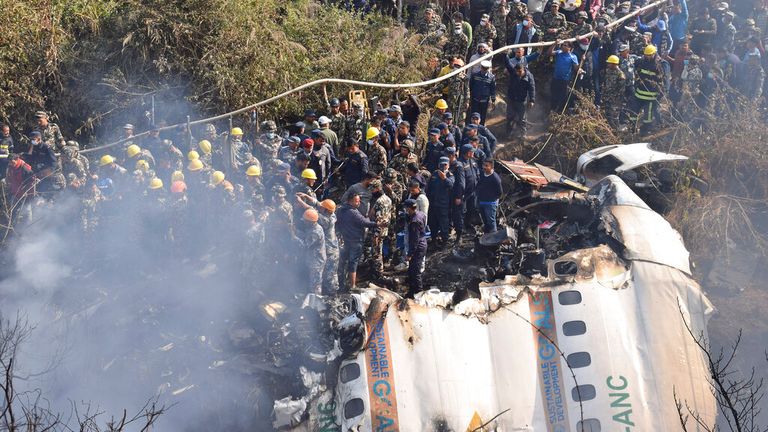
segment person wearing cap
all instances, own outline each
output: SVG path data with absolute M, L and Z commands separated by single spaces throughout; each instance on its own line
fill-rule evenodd
M 364 144 L 365 133 L 369 127 L 365 114 L 365 108 L 360 104 L 354 101 L 351 114 L 347 116 L 345 126 L 344 139 L 341 143 L 343 150 L 346 150 L 352 142 L 357 142 L 358 147 Z
M 416 33 L 417 33 L 423 36 L 423 44 L 431 46 L 437 46 L 446 32 L 446 27 L 440 20 L 434 9 L 428 7 L 424 9 L 424 14 L 420 21 L 416 24 Z
M 480 113 L 474 112 L 469 116 L 469 124 L 473 124 L 477 126 L 478 134 L 486 139 L 488 143 L 488 147 L 484 147 L 485 151 L 489 151 L 488 155 L 492 155 L 495 151 L 495 148 L 497 143 L 497 139 L 490 129 L 481 123 L 481 117 Z M 458 141 L 453 144 L 457 144 L 462 141 Z
M 667 25 L 665 20 L 660 18 L 655 20 L 655 25 L 647 25 L 643 23 L 639 16 L 637 19 L 637 27 L 639 31 L 643 33 L 646 42 L 645 45 L 651 44 L 657 47 L 662 61 L 673 48 L 674 43 L 668 30 Z
M 636 62 L 635 93 L 629 104 L 629 119 L 635 126 L 641 122 L 641 133 L 648 133 L 654 126 L 658 116 L 658 99 L 663 89 L 664 72 L 657 55 L 655 46 L 649 44 L 644 51 L 644 56 Z
M 615 128 L 619 126 L 619 115 L 624 104 L 626 87 L 626 78 L 618 66 L 620 62 L 619 57 L 615 55 L 610 55 L 606 62 L 606 69 L 604 69 L 602 78 L 601 107 L 606 118 L 611 126 Z
M 44 143 L 52 148 L 59 149 L 63 147 L 66 143 L 58 125 L 50 122 L 48 114 L 44 111 L 37 111 L 35 114 L 37 125 L 34 130 L 40 133 L 43 144 Z
M 305 124 L 305 128 L 310 131 L 315 129 L 319 129 L 319 124 L 317 120 L 318 117 L 316 111 L 313 109 L 304 109 L 303 123 Z
M 340 148 L 339 145 L 339 138 L 336 132 L 330 128 L 332 121 L 329 117 L 325 116 L 321 116 L 318 120 L 320 127 L 320 133 L 323 135 L 325 144 L 328 146 L 333 156 L 339 155 Z
M 346 149 L 347 151 L 347 156 L 343 163 L 339 166 L 338 170 L 342 175 L 345 185 L 348 187 L 356 183 L 360 182 L 369 171 L 369 161 L 367 155 L 359 149 L 359 144 L 355 141 L 350 141 Z
M 718 23 L 718 30 L 715 43 L 717 46 L 722 47 L 731 52 L 732 52 L 734 48 L 735 38 L 737 31 L 733 23 L 735 15 L 732 11 L 728 11 L 723 16 L 720 23 Z
M 526 3 L 519 0 L 511 0 L 507 2 L 509 5 L 509 13 L 507 16 L 507 23 L 512 24 L 521 22 L 529 16 L 529 12 L 534 12 L 529 10 L 528 6 Z
M 361 196 L 356 193 L 349 193 L 342 197 L 343 204 L 337 208 L 336 214 L 337 216 L 336 229 L 343 241 L 340 253 L 339 270 L 340 292 L 347 292 L 356 286 L 358 264 L 363 254 L 363 245 L 367 229 L 379 226 L 376 221 L 369 220 L 359 208 L 361 204 Z
M 418 164 L 418 158 L 414 151 L 414 145 L 412 140 L 408 139 L 401 142 L 400 146 L 400 150 L 392 159 L 389 165 L 389 168 L 393 169 L 402 175 L 404 179 L 406 176 L 406 168 L 410 163 Z
M 416 200 L 410 198 L 405 200 L 403 205 L 406 211 L 407 216 L 407 233 L 408 245 L 406 258 L 408 262 L 408 283 L 409 289 L 406 297 L 413 298 L 415 295 L 423 290 L 422 274 L 424 270 L 425 259 L 427 252 L 427 215 L 418 209 Z
M 507 90 L 506 134 L 509 139 L 515 136 L 520 139 L 525 139 L 527 132 L 527 110 L 533 107 L 535 102 L 535 80 L 533 74 L 525 67 L 521 64 L 517 64 L 510 74 Z
M 456 139 L 452 134 L 449 127 L 446 123 L 441 123 L 436 127 L 440 132 L 439 139 L 443 144 L 445 146 L 456 146 Z
M 300 144 L 300 140 L 298 136 L 291 136 L 283 140 L 283 145 L 278 153 L 278 159 L 283 162 L 287 163 L 291 165 L 293 164 L 298 154 L 301 153 Z
M 567 21 L 565 15 L 560 12 L 560 1 L 553 1 L 550 6 L 550 10 L 542 14 L 541 21 L 544 34 L 543 37 L 543 41 L 554 41 L 558 39 L 560 34 L 564 33 L 567 28 Z
M 441 243 L 448 241 L 450 234 L 450 222 L 451 200 L 455 180 L 449 168 L 450 164 L 450 159 L 446 156 L 441 156 L 438 161 L 438 168 L 434 171 L 427 189 L 427 197 L 430 204 L 430 211 L 428 215 L 429 226 L 435 240 Z
M 479 211 L 483 222 L 483 232 L 489 233 L 497 231 L 496 216 L 499 200 L 503 192 L 501 180 L 498 174 L 494 172 L 494 161 L 491 159 L 486 159 L 481 166 L 483 170 L 478 179 L 477 186 L 477 198 Z
M 474 157 L 475 147 L 470 144 L 461 145 L 458 163 L 462 165 L 465 180 L 464 189 L 464 194 L 460 206 L 460 212 L 462 219 L 462 225 L 460 229 L 455 222 L 453 227 L 458 231 L 463 232 L 463 227 L 472 221 L 476 212 L 476 191 L 477 179 L 479 175 L 479 169 L 476 161 Z M 454 219 L 460 216 L 456 214 Z M 458 235 L 457 240 L 461 237 Z
M 496 28 L 497 36 L 496 35 L 495 45 L 499 47 L 507 45 L 507 18 L 510 12 L 510 8 L 508 4 L 507 0 L 500 0 L 495 1 L 491 9 L 491 20 Z M 523 4 L 524 5 L 527 14 L 527 5 Z M 512 23 L 516 21 L 512 18 Z
M 686 0 L 677 0 L 669 14 L 668 24 L 669 32 L 673 40 L 673 45 L 671 48 L 687 39 L 689 15 L 688 8 Z
M 320 129 L 315 129 L 311 131 L 312 149 L 310 157 L 310 168 L 314 169 L 318 177 L 318 183 L 322 184 L 327 181 L 332 172 L 332 165 L 335 158 L 331 148 L 325 141 L 325 137 Z
M 465 178 L 464 167 L 458 160 L 458 150 L 454 147 L 447 147 L 444 153 L 449 161 L 449 170 L 454 180 L 453 187 L 451 191 L 450 202 L 450 215 L 451 223 L 456 233 L 456 242 L 458 243 L 463 232 L 463 201 L 465 185 Z
M 382 129 L 388 136 L 388 143 L 395 143 L 396 137 L 398 133 L 398 127 L 403 120 L 402 117 L 402 110 L 401 106 L 397 104 L 392 104 L 387 110 L 388 115 L 381 124 Z M 393 146 L 389 144 L 388 148 L 391 149 Z
M 559 42 L 550 46 L 548 50 L 548 56 L 554 58 L 554 71 L 550 88 L 551 100 L 550 105 L 550 109 L 559 113 L 564 111 L 566 107 L 572 105 L 572 101 L 570 95 L 570 85 L 572 79 L 579 69 L 579 62 L 577 57 L 572 51 L 572 42 L 566 41 L 561 43 Z M 554 48 L 559 44 L 559 49 Z
M 57 159 L 51 146 L 42 141 L 42 133 L 35 129 L 29 134 L 30 146 L 28 151 L 22 155 L 24 161 L 30 165 L 39 182 L 37 187 L 38 191 L 49 192 L 53 191 L 53 177 L 57 163 Z
M 463 135 L 463 139 L 461 144 L 472 144 L 475 148 L 474 158 L 479 162 L 486 158 L 491 157 L 492 153 L 489 141 L 484 136 L 480 135 L 480 125 L 470 122 L 465 128 Z
M 443 58 L 449 61 L 455 58 L 459 58 L 463 59 L 466 58 L 468 49 L 470 44 L 470 40 L 464 32 L 462 23 L 453 23 L 448 40 L 443 47 Z
M 537 27 L 531 14 L 528 14 L 511 29 L 510 42 L 515 45 L 535 43 L 539 42 L 541 32 Z M 526 47 L 523 54 L 530 55 L 533 48 Z
M 444 151 L 445 145 L 440 140 L 441 132 L 439 128 L 434 128 L 429 130 L 424 159 L 423 164 L 430 173 L 437 169 L 438 161 Z
M 152 153 L 155 158 L 155 167 L 156 175 L 163 179 L 169 179 L 172 172 L 183 169 L 184 160 L 184 156 L 180 150 L 174 146 L 170 140 L 161 140 L 155 148 L 157 149 Z M 144 141 L 145 146 L 148 141 Z
M 132 144 L 136 144 L 133 139 L 135 129 L 133 125 L 128 123 L 122 126 L 122 132 L 120 135 L 119 140 L 125 140 L 122 145 L 125 149 Z
M 592 25 L 587 22 L 589 16 L 587 11 L 581 10 L 576 13 L 575 25 L 571 33 L 572 37 L 578 38 L 587 34 L 592 33 L 593 29 Z
M 477 73 L 473 73 L 470 77 L 469 82 L 469 86 L 471 102 L 471 111 L 480 113 L 481 118 L 480 123 L 484 125 L 488 109 L 493 107 L 496 101 L 496 80 L 495 76 L 491 71 L 492 62 L 489 60 L 484 60 L 481 64 L 481 71 Z
M 259 128 L 259 134 L 253 146 L 253 156 L 265 167 L 271 166 L 278 159 L 279 151 L 282 146 L 283 138 L 277 132 L 277 124 L 272 120 L 261 121 Z
M 411 132 L 411 126 L 410 122 L 403 120 L 398 126 L 394 141 L 393 140 L 394 145 L 388 151 L 389 160 L 391 161 L 394 156 L 399 153 L 400 148 L 405 141 L 415 142 L 416 138 Z
M 345 134 L 346 130 L 345 126 L 346 122 L 346 112 L 341 112 L 341 101 L 337 98 L 332 98 L 329 102 L 329 111 L 327 117 L 331 120 L 330 122 L 329 129 L 337 135 L 337 146 L 344 146 L 346 136 Z M 337 154 L 341 154 L 341 147 L 336 149 Z
M 369 215 L 369 219 L 377 223 L 379 228 L 374 231 L 371 241 L 371 279 L 375 282 L 385 282 L 387 281 L 384 275 L 384 260 L 383 247 L 384 243 L 388 241 L 389 231 L 389 226 L 392 220 L 394 209 L 392 199 L 383 191 L 383 184 L 381 180 L 375 178 L 372 182 L 369 188 L 372 194 L 372 202 Z
M 480 21 L 474 28 L 473 32 L 472 51 L 476 51 L 480 44 L 486 44 L 489 51 L 493 49 L 493 42 L 497 35 L 497 31 L 488 14 L 482 14 Z

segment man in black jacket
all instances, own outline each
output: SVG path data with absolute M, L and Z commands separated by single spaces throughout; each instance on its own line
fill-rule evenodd
M 515 129 L 518 138 L 524 139 L 527 129 L 527 109 L 533 107 L 535 98 L 535 81 L 534 77 L 529 70 L 519 63 L 510 71 L 510 80 L 508 85 L 507 100 L 507 133 L 510 139 Z

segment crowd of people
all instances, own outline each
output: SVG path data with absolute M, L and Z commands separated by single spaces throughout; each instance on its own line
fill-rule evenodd
M 331 294 L 356 287 L 358 268 L 364 265 L 371 280 L 388 283 L 393 273 L 407 271 L 408 296 L 421 291 L 427 247 L 449 247 L 465 238 L 497 231 L 497 210 L 502 193 L 502 180 L 494 170 L 497 139 L 484 123 L 497 98 L 493 61 L 484 61 L 465 74 L 459 74 L 441 83 L 426 128 L 426 139 L 416 139 L 422 103 L 416 95 L 371 107 L 344 97 L 329 100 L 322 113 L 307 108 L 301 121 L 279 127 L 270 119 L 250 129 L 245 124 L 220 133 L 214 123 L 194 131 L 182 126 L 170 132 L 154 125 L 139 140 L 131 123 L 123 126 L 119 143 L 86 157 L 76 141 L 67 140 L 46 111 L 35 112 L 36 126 L 20 140 L 14 140 L 8 125 L 0 131 L 0 172 L 4 177 L 9 216 L 19 225 L 40 209 L 74 196 L 84 236 L 107 233 L 117 218 L 139 220 L 148 249 L 206 252 L 210 247 L 225 246 L 239 255 L 243 280 L 257 290 L 263 288 L 265 274 L 280 269 L 301 275 L 304 292 Z M 636 3 L 552 2 L 542 14 L 531 10 L 525 2 L 497 0 L 485 10 L 469 10 L 480 21 L 473 27 L 456 11 L 445 25 L 439 5 L 428 4 L 412 29 L 443 53 L 444 64 L 435 73 L 442 76 L 500 45 L 545 41 L 558 42 L 542 50 L 519 48 L 494 60 L 508 71 L 507 96 L 508 134 L 523 137 L 526 132 L 526 112 L 535 101 L 535 74 L 551 74 L 551 109 L 565 112 L 573 100 L 568 96 L 573 87 L 592 95 L 612 125 L 618 128 L 638 123 L 651 128 L 658 119 L 658 104 L 664 97 L 680 108 L 686 103 L 707 110 L 710 96 L 718 86 L 733 86 L 754 102 L 761 100 L 763 75 L 763 32 L 768 24 L 768 13 L 762 1 L 756 2 L 748 18 L 737 17 L 726 3 L 697 4 L 698 16 L 689 26 L 686 0 L 627 21 L 624 26 L 608 30 L 607 23 L 642 6 Z M 560 40 L 594 31 L 598 35 L 559 44 Z M 217 235 L 202 234 L 198 227 L 217 224 Z

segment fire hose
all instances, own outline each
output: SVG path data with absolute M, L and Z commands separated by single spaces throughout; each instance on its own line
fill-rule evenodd
M 445 75 L 426 81 L 411 83 L 383 83 L 334 78 L 324 78 L 309 82 L 269 98 L 231 112 L 212 117 L 159 128 L 156 130 L 163 131 L 172 130 L 181 125 L 192 126 L 227 119 L 252 110 L 312 87 L 331 84 L 341 84 L 362 87 L 397 89 L 411 88 L 432 86 L 449 79 L 500 53 L 519 48 L 547 47 L 556 43 L 555 41 L 508 45 L 494 50 Z M 669 0 L 658 0 L 606 25 L 606 29 L 611 29 L 647 11 L 666 3 Z M 142 133 L 107 144 L 86 149 L 80 151 L 80 153 L 88 153 L 110 148 L 130 140 L 134 140 L 147 135 L 149 131 Z M 576 37 L 561 40 L 561 42 L 574 42 L 584 38 L 590 38 L 598 33 L 592 32 Z

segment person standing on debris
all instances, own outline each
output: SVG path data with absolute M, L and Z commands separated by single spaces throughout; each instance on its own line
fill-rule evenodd
M 469 83 L 471 103 L 471 112 L 476 112 L 480 113 L 480 124 L 484 125 L 489 106 L 492 111 L 496 101 L 496 80 L 495 75 L 491 72 L 492 62 L 489 60 L 484 60 L 481 64 L 481 71 L 477 73 L 473 73 L 469 79 Z
M 325 238 L 323 228 L 318 224 L 319 216 L 317 210 L 308 207 L 303 214 L 303 219 L 307 227 L 303 232 L 304 234 L 303 238 L 298 239 L 301 247 L 305 253 L 305 261 L 308 271 L 309 281 L 309 293 L 322 294 L 323 271 L 325 267 L 326 261 Z
M 366 133 L 366 137 L 368 141 L 368 163 L 370 172 L 377 175 L 381 175 L 387 166 L 387 151 L 380 143 L 380 130 L 374 127 L 370 127 Z
M 535 95 L 535 80 L 533 74 L 525 67 L 521 64 L 517 64 L 513 69 L 509 67 L 510 63 L 506 62 L 510 77 L 508 85 L 507 98 L 507 107 L 506 130 L 508 138 L 512 137 L 513 133 L 520 139 L 525 139 L 527 131 L 527 109 L 534 107 Z
M 479 174 L 477 164 L 474 159 L 475 148 L 470 144 L 466 144 L 461 147 L 460 156 L 458 162 L 462 165 L 465 179 L 464 195 L 461 204 L 461 217 L 463 218 L 462 231 L 464 225 L 471 224 L 472 219 L 476 211 L 476 189 L 478 174 Z
M 451 223 L 455 231 L 455 242 L 458 243 L 463 233 L 464 202 L 463 200 L 465 185 L 465 175 L 463 165 L 458 161 L 456 148 L 450 147 L 445 149 L 445 154 L 449 161 L 449 170 L 454 179 L 454 184 L 451 193 L 451 203 L 450 210 Z
M 577 56 L 572 53 L 572 43 L 567 41 L 561 43 L 558 41 L 549 47 L 548 54 L 550 57 L 554 57 L 554 71 L 551 83 L 551 111 L 563 112 L 570 103 L 570 83 L 572 78 L 579 71 L 579 62 Z M 556 45 L 560 45 L 560 49 L 555 50 Z
M 497 231 L 496 218 L 496 214 L 499 202 L 502 195 L 502 187 L 501 180 L 498 174 L 494 172 L 494 161 L 491 159 L 486 159 L 483 163 L 483 172 L 479 177 L 477 184 L 477 195 L 478 205 L 483 223 L 485 234 Z
M 359 210 L 361 201 L 359 195 L 355 193 L 350 193 L 347 197 L 346 202 L 339 207 L 337 213 L 337 217 L 336 228 L 343 241 L 341 249 L 339 267 L 339 279 L 342 292 L 349 292 L 356 284 L 357 268 L 363 253 L 363 245 L 367 228 L 373 228 L 377 227 L 377 223 L 366 218 Z
M 369 161 L 367 155 L 359 149 L 359 144 L 355 141 L 349 141 L 347 148 L 348 154 L 339 170 L 343 175 L 344 184 L 348 187 L 359 182 L 369 173 Z
M 359 210 L 362 215 L 368 215 L 368 213 L 371 201 L 372 195 L 370 191 L 370 184 L 378 177 L 374 174 L 369 172 L 365 174 L 361 181 L 350 186 L 345 192 L 341 199 L 341 202 L 347 202 L 352 195 L 358 195 L 360 199 L 360 203 L 358 207 Z
M 431 212 L 428 216 L 430 228 L 435 240 L 441 244 L 448 241 L 450 234 L 450 219 L 451 201 L 455 180 L 449 168 L 450 162 L 449 157 L 443 156 L 439 158 L 438 168 L 434 173 L 427 189 L 427 196 L 430 203 Z
M 423 290 L 422 274 L 424 270 L 424 266 L 427 250 L 427 241 L 426 236 L 427 218 L 426 214 L 418 210 L 416 201 L 413 199 L 408 199 L 404 201 L 404 207 L 407 213 L 408 249 L 407 259 L 408 263 L 408 282 L 409 288 L 407 296 L 412 298 L 419 292 Z
M 467 55 L 467 51 L 469 47 L 469 40 L 463 30 L 462 24 L 454 24 L 452 32 L 443 48 L 443 56 L 447 61 L 456 58 L 464 59 Z
M 15 151 L 14 141 L 10 133 L 10 126 L 3 124 L 0 130 L 0 179 L 5 178 L 10 154 L 14 153 Z
M 469 118 L 470 124 L 477 125 L 478 135 L 484 137 L 487 141 L 489 146 L 490 154 L 494 153 L 497 142 L 497 138 L 495 136 L 488 127 L 481 123 L 481 115 L 477 112 L 473 112 Z M 452 144 L 457 145 L 461 141 L 458 137 L 456 142 Z
M 63 147 L 66 143 L 58 125 L 50 122 L 48 114 L 44 111 L 39 111 L 34 114 L 37 120 L 37 127 L 34 129 L 41 134 L 42 142 L 52 148 L 59 149 Z
M 377 179 L 371 183 L 372 203 L 370 214 L 370 219 L 376 222 L 380 228 L 374 232 L 372 240 L 371 268 L 372 272 L 372 280 L 377 281 L 386 281 L 383 273 L 384 269 L 383 245 L 387 240 L 389 233 L 388 227 L 392 219 L 393 207 L 392 201 L 388 195 L 384 193 L 382 181 Z
M 635 77 L 635 92 L 629 108 L 631 121 L 636 124 L 642 118 L 641 134 L 648 133 L 655 123 L 658 116 L 658 101 L 663 85 L 663 70 L 658 58 L 656 47 L 652 45 L 647 45 L 644 50 L 644 56 L 635 63 L 636 76 Z

